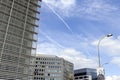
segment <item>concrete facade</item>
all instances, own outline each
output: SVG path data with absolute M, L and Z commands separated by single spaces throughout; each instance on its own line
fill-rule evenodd
M 38 13 L 41 13 L 37 11 L 37 7 L 40 7 L 40 5 L 38 5 L 38 0 L 0 0 L 0 80 L 32 80 L 33 76 L 32 72 L 33 71 L 29 71 L 29 67 L 32 70 L 32 65 L 30 64 L 30 60 L 35 58 L 33 56 L 35 55 L 36 51 L 36 45 L 35 47 L 37 40 L 37 36 L 38 32 L 37 31 L 38 25 L 35 24 L 35 21 L 38 20 L 40 20 L 36 17 L 36 13 L 40 14 Z
M 36 64 L 35 67 L 34 76 L 34 80 L 74 80 L 74 76 L 73 65 L 72 63 L 67 61 L 62 58 L 56 56 L 48 55 L 37 55 L 35 63 Z

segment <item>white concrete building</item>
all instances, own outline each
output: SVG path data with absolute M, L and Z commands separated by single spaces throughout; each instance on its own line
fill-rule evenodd
M 67 61 L 62 58 L 56 56 L 50 55 L 37 55 L 35 63 L 36 64 L 35 67 L 34 76 L 34 80 L 74 80 L 74 75 L 73 64 L 72 63 Z

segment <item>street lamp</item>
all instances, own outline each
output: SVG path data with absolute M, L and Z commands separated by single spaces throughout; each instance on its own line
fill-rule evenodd
M 100 53 L 99 46 L 100 48 L 100 43 L 104 38 L 113 36 L 113 34 L 109 34 L 104 36 L 99 40 L 98 44 L 97 48 L 98 46 L 98 76 L 97 80 L 105 80 L 104 74 L 104 70 L 101 65 Z

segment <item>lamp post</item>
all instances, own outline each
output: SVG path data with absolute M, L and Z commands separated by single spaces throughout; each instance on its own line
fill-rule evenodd
M 97 48 L 98 46 L 98 76 L 97 80 L 105 80 L 104 74 L 104 70 L 101 64 L 100 53 L 100 48 L 99 50 L 100 44 L 101 42 L 104 38 L 113 36 L 113 34 L 109 34 L 104 36 L 99 40 L 98 44 Z

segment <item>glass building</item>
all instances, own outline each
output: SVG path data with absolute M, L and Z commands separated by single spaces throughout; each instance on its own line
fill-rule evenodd
M 32 67 L 33 67 L 30 63 L 30 61 L 34 59 L 33 55 L 34 56 L 36 52 L 36 51 L 37 33 L 38 35 L 37 29 L 38 31 L 38 26 L 36 23 L 39 19 L 35 16 L 40 13 L 37 8 L 40 7 L 38 8 L 42 7 L 37 3 L 42 1 L 40 0 L 0 0 L 0 80 L 32 80 L 33 76 L 32 71 L 33 70 Z
M 96 69 L 87 68 L 83 68 L 83 69 L 74 70 L 74 77 L 75 79 L 73 80 L 97 80 L 97 73 Z

